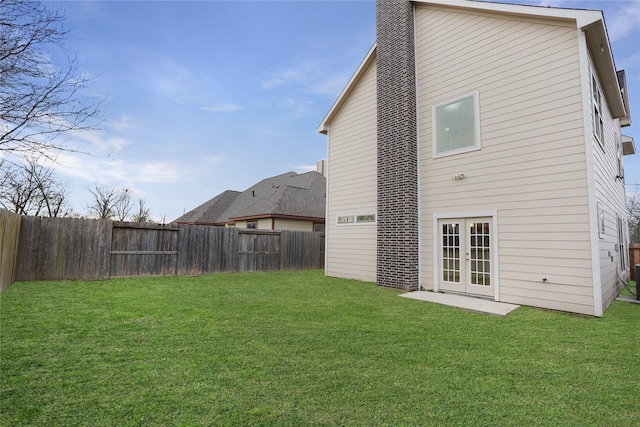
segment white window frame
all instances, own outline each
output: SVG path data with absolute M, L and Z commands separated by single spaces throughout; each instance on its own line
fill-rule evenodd
M 616 153 L 617 159 L 618 175 L 620 178 L 624 186 L 624 167 L 623 163 L 622 144 L 621 139 L 618 133 L 615 133 Z
M 480 121 L 479 91 L 477 90 L 446 101 L 433 105 L 432 110 L 432 130 L 433 152 L 433 158 L 437 158 L 464 153 L 472 151 L 480 150 L 482 146 L 481 142 Z M 447 105 L 473 96 L 474 116 L 474 128 L 475 144 L 471 146 L 439 152 L 438 151 L 437 128 L 437 109 Z
M 597 216 L 598 226 L 598 232 L 599 238 L 604 239 L 606 234 L 605 212 L 603 208 L 600 203 L 598 203 L 597 208 L 597 212 L 598 218 Z
M 336 225 L 340 227 L 347 226 L 369 225 L 373 225 L 377 224 L 377 213 L 370 213 L 348 214 L 344 214 L 336 215 Z M 340 222 L 340 217 L 345 219 L 349 218 L 350 222 Z M 365 217 L 373 217 L 372 220 Z
M 601 146 L 604 150 L 604 123 L 602 113 L 602 94 L 597 80 L 595 74 L 591 74 L 591 90 L 593 109 L 592 108 L 593 131 L 594 135 Z
M 628 224 L 626 219 L 618 214 L 617 217 L 617 239 L 616 248 L 619 254 L 618 272 L 622 273 L 626 273 L 630 268 L 629 261 L 628 228 Z

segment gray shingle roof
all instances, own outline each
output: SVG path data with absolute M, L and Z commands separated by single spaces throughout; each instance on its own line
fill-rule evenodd
M 238 191 L 230 190 L 226 190 L 203 204 L 188 212 L 173 221 L 176 223 L 199 223 L 210 224 L 217 223 L 224 212 L 236 199 L 241 193 Z
M 237 219 L 276 216 L 288 216 L 324 219 L 325 215 L 326 192 L 326 178 L 317 172 L 309 172 L 302 174 L 290 172 L 284 174 L 265 179 L 242 192 L 232 191 L 226 191 L 177 219 L 173 222 L 194 223 L 221 224 L 232 222 Z

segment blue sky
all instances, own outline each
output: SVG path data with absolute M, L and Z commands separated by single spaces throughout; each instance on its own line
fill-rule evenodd
M 93 156 L 65 153 L 59 157 L 58 174 L 69 186 L 72 208 L 83 215 L 90 200 L 89 188 L 96 184 L 129 188 L 136 198 L 145 198 L 154 218 L 169 222 L 227 189 L 242 190 L 264 178 L 290 171 L 304 172 L 315 169 L 315 162 L 326 157 L 326 139 L 315 130 L 375 40 L 375 1 L 324 1 L 89 1 L 49 2 L 64 7 L 71 32 L 67 47 L 76 54 L 84 72 L 93 78 L 86 95 L 104 99 L 104 122 L 101 131 L 80 133 L 65 137 L 70 145 L 91 152 Z M 606 1 L 510 1 L 514 3 L 604 10 L 617 68 L 627 70 L 632 116 L 640 124 L 640 0 Z M 626 184 L 640 183 L 639 155 L 625 158 Z M 639 124 L 622 130 L 640 145 Z

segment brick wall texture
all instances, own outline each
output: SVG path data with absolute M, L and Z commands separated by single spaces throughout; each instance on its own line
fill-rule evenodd
M 419 242 L 418 235 L 417 133 L 413 11 L 412 3 L 407 0 L 376 0 L 377 42 L 377 146 L 378 150 L 377 183 L 378 210 L 377 227 L 377 282 L 379 286 L 409 290 L 418 289 Z

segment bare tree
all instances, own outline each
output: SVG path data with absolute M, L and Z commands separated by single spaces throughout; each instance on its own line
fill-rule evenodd
M 630 243 L 640 243 L 640 194 L 638 194 L 638 188 L 637 184 L 636 187 L 629 197 L 627 197 L 627 210 L 629 230 Z
M 66 53 L 62 62 L 56 59 L 59 52 L 65 52 L 63 43 L 67 33 L 64 13 L 47 7 L 40 2 L 27 0 L 0 0 L 0 152 L 20 158 L 36 155 L 49 157 L 57 151 L 76 151 L 59 142 L 59 136 L 74 131 L 93 129 L 97 126 L 98 103 L 83 98 L 81 92 L 88 82 L 88 78 L 79 71 L 77 60 Z
M 132 222 L 138 222 L 143 223 L 151 221 L 150 212 L 146 205 L 146 199 L 138 199 L 138 211 L 132 217 Z
M 0 205 L 9 210 L 22 215 L 43 216 L 55 217 L 69 215 L 70 211 L 67 206 L 67 187 L 55 177 L 53 169 L 42 165 L 36 158 L 30 158 L 25 162 L 18 164 L 0 162 Z
M 119 196 L 114 204 L 114 220 L 119 221 L 126 221 L 130 214 L 132 209 L 132 202 L 130 192 L 126 189 L 122 189 L 119 194 Z
M 118 220 L 122 220 L 122 212 L 117 212 L 122 209 L 123 199 L 129 198 L 129 210 L 130 208 L 130 197 L 127 189 L 120 189 L 113 187 L 109 187 L 96 184 L 94 187 L 89 189 L 89 191 L 93 196 L 93 200 L 87 207 L 90 216 L 99 219 Z M 128 215 L 127 211 L 124 217 Z

